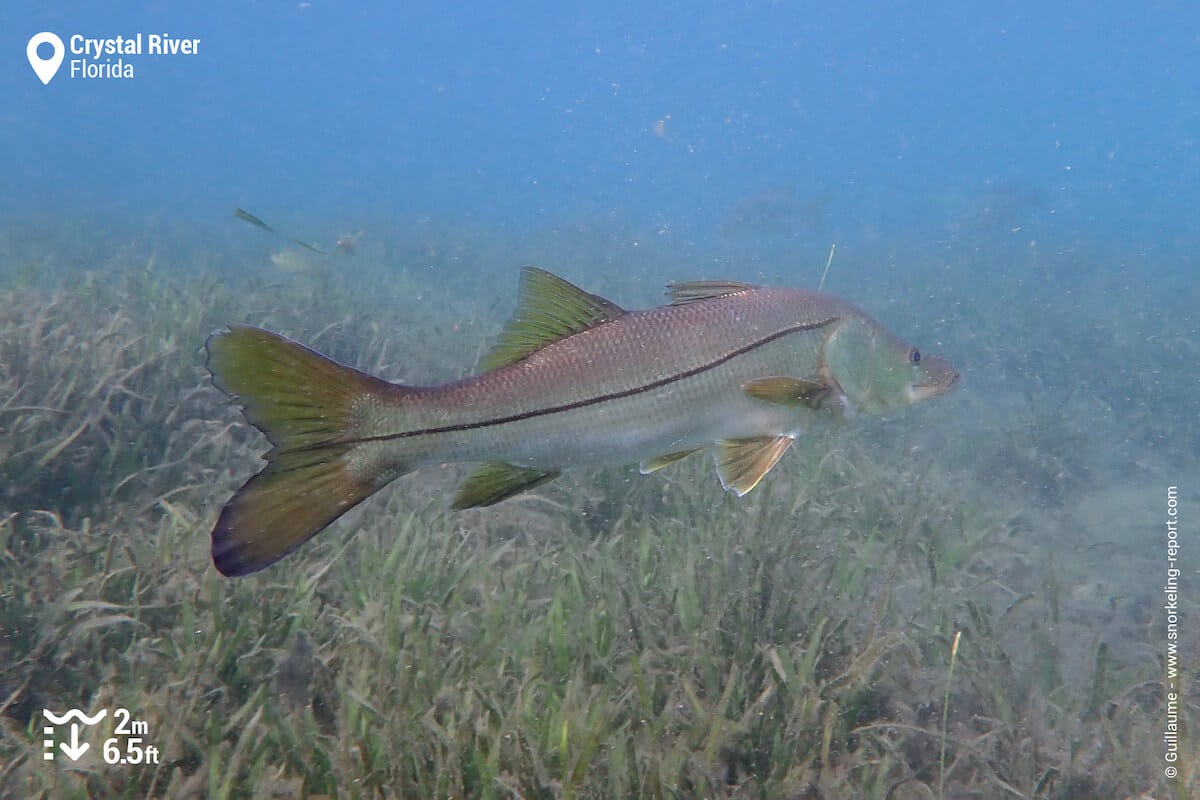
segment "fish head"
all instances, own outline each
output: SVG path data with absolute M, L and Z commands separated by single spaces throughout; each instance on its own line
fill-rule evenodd
M 940 395 L 952 388 L 960 376 L 949 361 L 941 357 L 924 354 L 915 347 L 890 333 L 873 321 L 864 317 L 848 317 L 835 328 L 825 341 L 823 359 L 825 376 L 839 391 L 840 398 L 845 406 L 867 412 L 881 412 L 890 408 L 908 405 Z

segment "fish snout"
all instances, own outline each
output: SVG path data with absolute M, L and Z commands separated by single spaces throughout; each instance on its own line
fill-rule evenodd
M 910 403 L 916 403 L 942 394 L 950 390 L 960 378 L 960 374 L 947 359 L 936 356 L 926 356 L 921 359 L 920 365 L 922 374 L 921 379 L 910 386 Z

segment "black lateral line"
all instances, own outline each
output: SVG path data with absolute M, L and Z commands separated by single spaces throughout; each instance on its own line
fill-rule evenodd
M 352 444 L 395 440 L 435 434 L 460 432 L 516 422 L 573 410 L 613 400 L 626 398 L 692 377 L 720 366 L 737 357 L 778 339 L 791 334 L 818 330 L 840 319 L 835 316 L 813 323 L 806 323 L 785 328 L 723 355 L 709 362 L 677 374 L 665 377 L 644 385 L 560 405 L 537 409 L 492 419 L 360 438 L 335 440 L 296 449 L 320 448 L 334 444 Z

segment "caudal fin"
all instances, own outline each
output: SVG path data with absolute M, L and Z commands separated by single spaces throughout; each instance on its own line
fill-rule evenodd
M 308 348 L 269 331 L 247 326 L 231 326 L 230 331 L 213 334 L 207 342 L 208 367 L 217 386 L 243 403 L 246 418 L 267 436 L 274 446 L 266 455 L 267 467 L 244 484 L 224 507 L 212 532 L 212 558 L 217 569 L 226 576 L 240 576 L 259 571 L 291 552 L 380 487 L 395 473 L 384 478 L 352 458 L 359 443 L 353 427 L 353 408 L 367 393 L 394 393 L 396 386 L 337 363 Z

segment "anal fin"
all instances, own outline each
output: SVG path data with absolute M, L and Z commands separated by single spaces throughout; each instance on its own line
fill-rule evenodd
M 775 465 L 794 441 L 790 436 L 764 437 L 718 441 L 715 456 L 718 475 L 725 490 L 734 492 L 740 497 L 750 492 Z
M 455 510 L 491 505 L 559 477 L 559 472 L 548 472 L 532 468 L 521 467 L 502 462 L 489 462 L 483 464 L 468 476 L 458 488 L 452 501 L 451 508 Z

